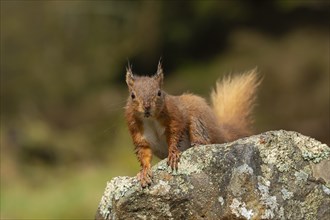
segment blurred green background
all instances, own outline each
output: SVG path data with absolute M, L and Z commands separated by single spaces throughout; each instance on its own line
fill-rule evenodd
M 245 71 L 257 66 L 264 80 L 260 89 L 255 115 L 257 133 L 278 129 L 294 130 L 329 144 L 329 4 L 324 1 L 253 1 L 249 0 L 227 1 L 14 1 L 1 0 L 1 198 L 1 219 L 58 219 L 62 218 L 93 219 L 107 180 L 119 175 L 135 175 L 139 168 L 123 116 L 123 109 L 127 95 L 126 85 L 124 81 L 125 69 L 128 60 L 132 63 L 134 73 L 151 74 L 155 72 L 158 60 L 162 56 L 165 75 L 165 89 L 173 95 L 188 91 L 207 97 L 216 80 L 225 74 Z

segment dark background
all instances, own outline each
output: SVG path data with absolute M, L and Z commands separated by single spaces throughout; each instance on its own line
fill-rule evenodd
M 128 59 L 133 66 L 133 71 L 139 74 L 154 74 L 158 61 L 162 57 L 165 76 L 165 90 L 174 95 L 189 91 L 207 98 L 217 79 L 223 75 L 241 72 L 257 67 L 264 80 L 260 88 L 255 114 L 256 133 L 277 129 L 294 130 L 329 144 L 329 4 L 324 1 L 278 1 L 253 1 L 249 0 L 231 1 L 45 1 L 11 1 L 1 0 L 1 215 L 1 219 L 14 218 L 44 218 L 48 219 L 69 218 L 93 218 L 95 212 L 107 181 L 118 175 L 135 175 L 139 169 L 123 116 L 123 108 L 128 95 L 124 78 Z

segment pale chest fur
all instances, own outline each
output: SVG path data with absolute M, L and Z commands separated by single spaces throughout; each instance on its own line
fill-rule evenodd
M 157 120 L 150 118 L 147 118 L 143 119 L 143 136 L 147 142 L 148 142 L 153 153 L 154 154 L 161 159 L 165 159 L 168 155 L 168 148 L 166 135 L 165 131 L 165 127 L 158 122 Z M 188 134 L 184 134 L 180 139 L 180 140 L 178 144 L 178 148 L 181 152 L 187 149 L 192 145 L 190 145 L 189 136 Z
M 144 133 L 143 131 L 143 136 L 145 139 L 149 144 L 154 154 L 158 157 L 162 159 L 167 157 L 168 153 L 167 141 L 166 140 L 165 127 L 160 124 L 157 120 L 149 118 L 145 118 L 144 120 L 143 118 L 143 127 Z

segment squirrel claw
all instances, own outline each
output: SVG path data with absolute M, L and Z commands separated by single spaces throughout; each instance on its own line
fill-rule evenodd
M 177 171 L 178 169 L 178 163 L 180 162 L 180 158 L 181 154 L 178 150 L 176 151 L 171 151 L 168 156 L 167 165 L 171 167 L 172 171 Z
M 152 170 L 151 172 L 150 168 L 143 168 L 137 175 L 137 179 L 139 180 L 142 187 L 144 188 L 151 185 L 152 181 Z

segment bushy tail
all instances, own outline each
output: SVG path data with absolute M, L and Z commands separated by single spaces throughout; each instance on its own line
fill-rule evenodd
M 221 81 L 217 81 L 216 88 L 212 91 L 211 96 L 212 106 L 214 111 L 220 122 L 222 131 L 223 138 L 226 141 L 230 141 L 252 134 L 252 126 L 253 120 L 251 116 L 255 104 L 256 96 L 256 91 L 261 81 L 257 74 L 257 70 L 256 68 L 239 75 L 225 78 Z

